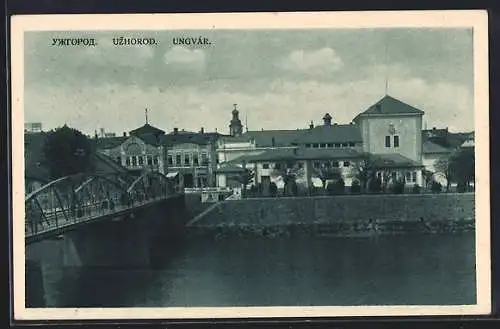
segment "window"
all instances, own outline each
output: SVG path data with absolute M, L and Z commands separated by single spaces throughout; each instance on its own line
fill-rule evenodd
M 168 165 L 173 165 L 173 156 L 170 154 L 168 154 L 167 157 Z M 149 158 L 148 161 L 149 163 Z
M 346 143 L 342 143 L 342 147 L 348 147 L 348 144 Z
M 394 136 L 394 146 L 395 148 L 399 147 L 399 136 Z
M 153 161 L 154 165 L 157 165 L 159 161 L 159 157 L 154 157 Z
M 147 163 L 150 167 L 152 165 L 153 161 L 152 156 L 147 156 Z
M 330 161 L 326 161 L 324 164 L 325 169 L 326 168 L 330 168 L 331 166 L 331 162 Z
M 337 161 L 333 161 L 333 167 L 339 167 L 339 162 Z
M 193 160 L 194 166 L 199 166 L 198 154 L 193 154 Z
M 176 154 L 176 166 L 180 166 L 182 165 L 181 160 L 181 154 Z
M 201 156 L 201 161 L 203 166 L 207 166 L 208 164 L 208 160 L 207 153 L 202 153 Z M 218 157 L 217 160 L 218 162 Z
M 262 165 L 263 169 L 269 169 L 269 164 L 267 163 L 265 163 Z
M 341 146 L 341 144 L 337 143 L 335 143 L 334 146 L 336 148 L 340 148 Z
M 189 166 L 190 164 L 190 156 L 189 154 L 185 154 L 184 157 L 184 166 Z
M 416 182 L 417 180 L 417 172 L 412 172 L 412 182 Z
M 144 158 L 141 156 L 138 157 L 138 162 L 141 167 L 144 163 Z
M 406 182 L 410 182 L 411 180 L 411 172 L 406 172 L 405 176 Z
M 313 148 L 317 148 L 320 146 L 316 143 L 315 143 L 313 144 L 312 145 Z
M 326 144 L 325 143 L 321 143 L 320 146 L 321 148 L 325 148 L 326 146 Z
M 350 162 L 348 161 L 344 161 L 343 166 L 345 167 L 349 167 L 350 166 Z
M 385 136 L 385 147 L 391 147 L 391 143 L 390 136 Z
M 305 145 L 306 148 L 310 148 L 311 146 L 312 145 L 308 143 L 306 144 Z
M 127 157 L 126 160 L 126 166 L 130 166 L 131 162 L 130 157 Z
M 320 167 L 320 162 L 318 161 L 314 161 L 313 165 L 316 169 Z
M 281 164 L 280 163 L 276 163 L 275 165 L 274 163 L 274 169 L 278 169 L 277 170 L 281 169 Z
M 328 148 L 332 148 L 333 147 L 333 143 L 328 143 L 327 146 Z
M 116 160 L 117 163 L 121 163 L 121 157 L 117 157 Z
M 351 143 L 353 142 L 349 143 L 350 148 L 351 147 L 355 147 L 355 143 Z
M 137 166 L 137 157 L 136 156 L 132 156 L 132 166 L 135 166 L 133 167 Z

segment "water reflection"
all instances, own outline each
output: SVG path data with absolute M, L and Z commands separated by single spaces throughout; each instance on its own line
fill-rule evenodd
M 217 306 L 326 306 L 349 305 L 431 305 L 476 304 L 474 233 L 455 235 L 406 235 L 371 238 L 303 238 L 285 239 L 239 238 L 221 240 L 201 239 L 190 241 L 161 269 L 141 270 L 123 269 L 119 270 L 85 269 L 67 268 L 57 283 L 59 290 L 52 299 L 52 306 L 108 307 Z

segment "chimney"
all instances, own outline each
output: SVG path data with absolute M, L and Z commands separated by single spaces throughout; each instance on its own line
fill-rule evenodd
M 178 133 L 178 128 L 176 127 L 174 127 L 174 132 L 173 130 L 174 134 L 176 134 Z
M 204 129 L 205 128 L 201 127 L 200 132 L 202 134 L 204 134 Z
M 126 137 L 127 135 L 127 133 L 125 132 L 123 132 L 123 137 Z
M 315 128 L 314 127 L 313 121 L 311 120 L 309 127 L 311 129 Z
M 332 117 L 331 116 L 329 113 L 326 113 L 323 118 L 324 124 L 326 126 L 330 126 L 331 124 Z
M 272 137 L 272 147 L 276 146 L 275 145 L 275 137 Z

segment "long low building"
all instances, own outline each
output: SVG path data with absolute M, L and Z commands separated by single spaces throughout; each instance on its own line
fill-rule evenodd
M 434 175 L 433 179 L 446 183 L 433 165 L 438 159 L 449 156 L 466 141 L 474 138 L 469 134 L 456 134 L 443 130 L 424 130 L 422 126 L 424 112 L 393 97 L 387 95 L 358 115 L 348 124 L 335 123 L 330 113 L 324 114 L 322 125 L 314 126 L 313 121 L 308 128 L 292 130 L 279 130 L 243 131 L 238 110 L 233 109 L 230 130 L 231 135 L 219 138 L 216 150 L 219 162 L 217 172 L 217 184 L 222 187 L 239 182 L 235 178 L 242 173 L 235 168 L 244 166 L 256 172 L 253 184 L 265 183 L 272 181 L 280 185 L 283 180 L 284 169 L 295 169 L 304 184 L 317 186 L 325 172 L 333 168 L 341 174 L 346 186 L 350 186 L 355 179 L 359 181 L 362 170 L 369 158 L 371 168 L 382 182 L 401 180 L 408 186 L 425 186 L 424 173 L 430 170 Z

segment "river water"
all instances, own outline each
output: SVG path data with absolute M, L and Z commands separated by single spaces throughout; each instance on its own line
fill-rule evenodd
M 199 239 L 189 241 L 166 260 L 166 264 L 160 268 L 146 270 L 128 269 L 87 269 L 65 268 L 57 281 L 50 284 L 47 300 L 49 307 L 164 307 L 172 306 L 209 307 L 244 306 L 304 306 L 377 305 L 451 305 L 476 303 L 475 256 L 474 236 L 473 232 L 450 235 L 408 235 L 355 238 L 285 238 L 267 239 L 263 238 Z

